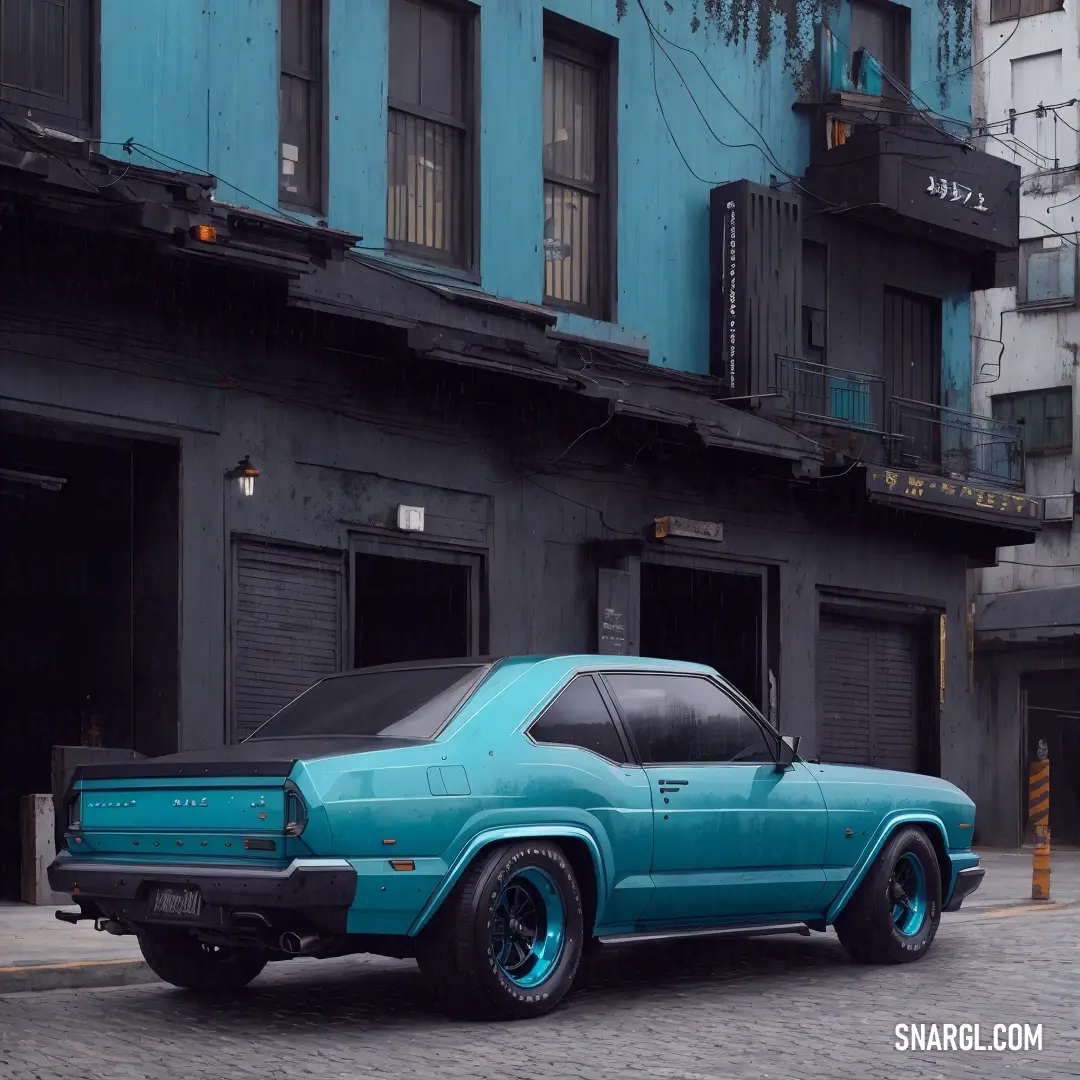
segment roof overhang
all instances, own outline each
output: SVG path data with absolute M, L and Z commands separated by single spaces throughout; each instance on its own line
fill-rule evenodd
M 58 136 L 32 123 L 21 123 L 4 118 L 0 124 L 0 211 L 91 232 L 106 232 L 154 245 L 161 253 L 259 272 L 287 279 L 311 274 L 339 258 L 361 238 L 356 235 L 215 200 L 216 178 L 191 172 L 147 168 L 132 161 L 117 160 L 95 153 L 86 141 Z
M 977 642 L 986 645 L 1033 645 L 1056 642 L 1080 636 L 1080 584 L 982 595 L 976 601 L 975 627 Z
M 1023 545 L 1032 542 L 1041 530 L 1041 510 L 1039 501 L 1019 492 L 993 487 L 971 480 L 957 480 L 875 465 L 866 469 L 866 491 L 869 502 L 906 512 L 969 524 L 979 528 L 981 546 L 997 547 Z
M 587 345 L 589 364 L 582 364 L 583 344 L 554 330 L 558 315 L 549 309 L 492 296 L 477 289 L 434 282 L 379 258 L 355 254 L 315 275 L 294 281 L 290 287 L 290 305 L 402 327 L 407 333 L 408 346 L 416 353 L 439 360 L 492 370 L 556 386 L 607 402 L 613 413 L 679 427 L 692 433 L 703 445 L 793 462 L 800 476 L 816 475 L 824 456 L 819 443 L 801 434 L 718 400 L 716 379 L 656 368 L 638 348 L 625 355 L 618 347 L 600 341 Z
M 612 413 L 682 428 L 706 446 L 791 462 L 796 476 L 817 476 L 824 455 L 819 444 L 804 435 L 718 400 L 717 380 L 657 368 L 639 348 L 628 354 L 606 341 L 588 345 L 589 364 L 582 363 L 581 346 L 556 331 L 557 313 L 541 306 L 493 296 L 465 281 L 452 284 L 425 271 L 354 250 L 360 236 L 291 218 L 216 200 L 214 176 L 144 166 L 95 154 L 91 143 L 5 118 L 0 125 L 0 211 L 92 232 L 105 232 L 150 244 L 161 253 L 195 262 L 231 266 L 286 281 L 289 305 L 374 322 L 404 330 L 408 347 L 418 355 L 553 385 L 607 402 Z

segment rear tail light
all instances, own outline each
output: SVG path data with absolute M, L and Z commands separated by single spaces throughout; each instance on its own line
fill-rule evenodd
M 77 792 L 68 798 L 67 808 L 68 812 L 67 825 L 67 831 L 70 833 L 79 833 L 82 829 L 81 819 L 82 815 L 82 797 L 81 792 Z
M 286 836 L 301 836 L 307 823 L 307 807 L 298 788 L 291 781 L 286 783 L 285 790 L 285 821 L 284 832 Z

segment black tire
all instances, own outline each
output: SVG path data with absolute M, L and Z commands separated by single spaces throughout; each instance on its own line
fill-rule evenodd
M 909 826 L 898 829 L 886 842 L 855 893 L 836 921 L 835 926 L 839 939 L 853 960 L 866 964 L 896 964 L 917 961 L 928 951 L 936 935 L 941 917 L 942 892 L 940 870 L 935 851 L 924 831 L 917 827 Z M 912 924 L 906 934 L 894 916 L 894 906 L 898 900 L 894 887 L 894 874 L 912 879 L 913 858 L 921 868 L 925 884 L 924 914 L 920 922 Z M 910 908 L 899 907 L 901 921 L 909 917 Z
M 203 945 L 187 931 L 164 928 L 142 928 L 137 936 L 145 962 L 160 979 L 177 987 L 194 991 L 234 990 L 244 987 L 262 971 L 268 961 L 265 952 L 257 949 L 215 947 Z
M 581 894 L 573 870 L 562 849 L 550 840 L 532 840 L 498 845 L 478 855 L 417 941 L 417 958 L 421 971 L 444 1012 L 466 1019 L 524 1019 L 543 1015 L 556 1007 L 571 987 L 581 959 L 584 934 Z M 542 981 L 526 987 L 513 980 L 498 960 L 493 942 L 505 920 L 497 914 L 504 887 L 518 885 L 525 871 L 542 878 L 551 900 L 560 903 L 563 922 L 562 943 Z

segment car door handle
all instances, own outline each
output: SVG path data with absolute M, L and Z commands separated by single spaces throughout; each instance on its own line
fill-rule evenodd
M 682 787 L 688 786 L 688 781 L 684 780 L 659 780 L 659 789 L 662 794 L 678 792 Z

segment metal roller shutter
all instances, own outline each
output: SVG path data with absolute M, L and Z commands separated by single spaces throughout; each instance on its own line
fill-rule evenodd
M 320 677 L 341 670 L 343 654 L 343 619 L 344 593 L 343 557 L 314 550 L 239 541 L 235 546 L 232 635 L 233 738 L 241 740 Z
M 918 761 L 917 734 L 916 646 L 913 629 L 905 625 L 881 623 L 821 614 L 818 648 L 818 733 L 822 761 L 915 771 Z

